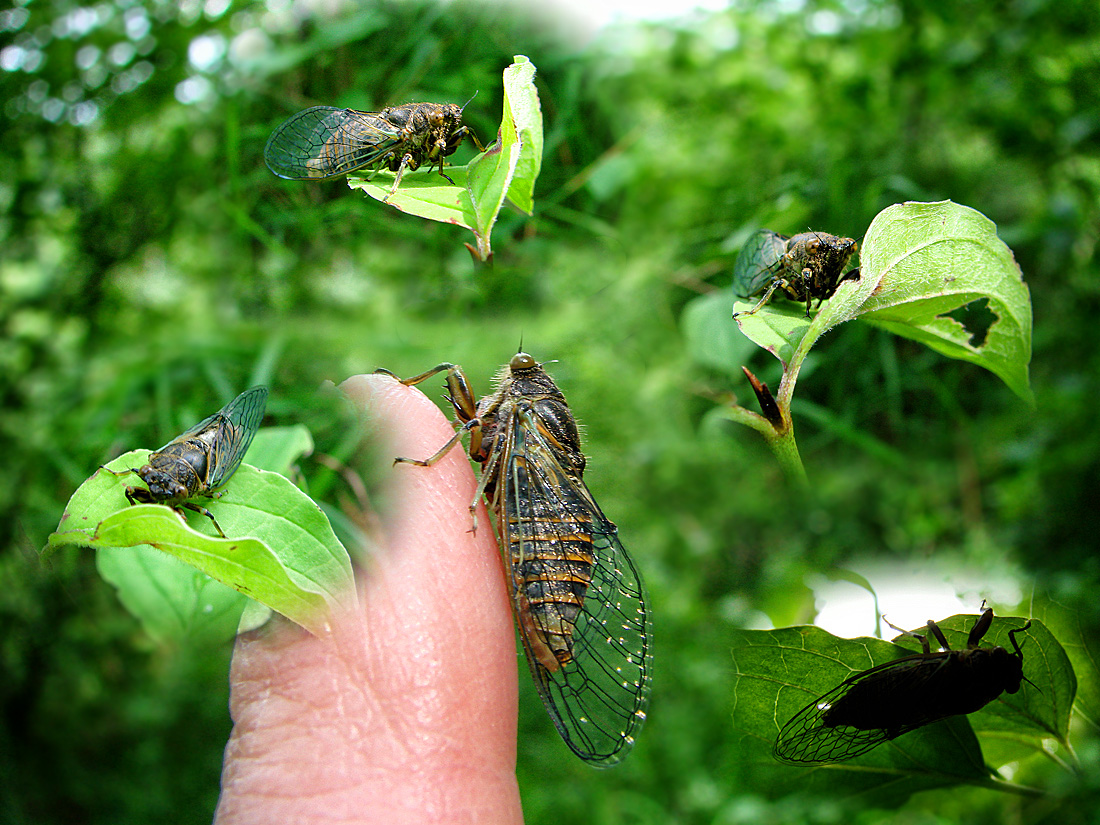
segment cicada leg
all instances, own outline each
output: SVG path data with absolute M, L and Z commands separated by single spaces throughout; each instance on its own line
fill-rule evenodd
M 755 306 L 746 311 L 734 312 L 732 316 L 735 319 L 741 316 L 753 315 L 767 303 L 777 288 L 785 285 L 785 280 L 780 277 L 776 277 L 770 284 L 762 297 Z
M 463 125 L 461 131 L 473 141 L 479 153 L 484 153 L 485 148 L 475 134 L 467 127 Z
M 921 644 L 923 653 L 927 654 L 931 652 L 928 638 L 926 635 L 907 630 L 899 627 L 893 624 L 883 616 L 883 620 L 887 625 L 901 634 L 915 639 Z M 933 621 L 929 620 L 928 625 L 929 630 L 936 636 L 938 641 L 944 646 L 944 649 L 950 649 L 947 644 L 946 640 L 938 627 Z
M 184 502 L 179 506 L 207 516 L 211 521 L 218 533 L 223 539 L 227 537 L 212 513 L 207 509 L 191 502 Z M 179 508 L 173 508 L 179 512 Z
M 464 434 L 470 433 L 471 438 L 469 452 L 477 461 L 483 453 L 481 420 L 476 416 L 476 403 L 462 369 L 452 363 L 442 363 L 427 371 L 407 379 L 401 379 L 389 370 L 379 368 L 375 372 L 391 376 L 406 386 L 414 386 L 441 372 L 447 371 L 446 381 L 448 390 L 447 398 L 454 408 L 459 420 L 459 426 L 455 434 L 432 455 L 425 459 L 396 457 L 393 464 L 404 463 L 427 467 L 434 465 L 461 441 Z M 469 508 L 473 523 L 471 532 L 477 531 L 476 507 L 492 474 L 483 468 L 474 498 Z M 489 466 L 496 464 L 493 458 Z
M 387 200 L 395 194 L 400 184 L 402 178 L 407 168 L 415 169 L 414 159 L 411 153 L 406 152 L 402 158 L 396 170 L 395 179 L 390 191 L 382 200 L 384 204 Z

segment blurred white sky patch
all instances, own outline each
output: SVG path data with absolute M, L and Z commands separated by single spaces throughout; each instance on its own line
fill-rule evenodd
M 595 29 L 602 28 L 610 24 L 642 20 L 649 21 L 667 20 L 685 16 L 699 10 L 710 12 L 722 10 L 729 6 L 729 0 L 554 0 L 553 4 L 587 22 Z
M 909 630 L 920 630 L 929 619 L 939 620 L 958 613 L 978 614 L 983 599 L 995 606 L 1014 607 L 1023 601 L 1025 594 L 1016 573 L 1006 566 L 1000 573 L 992 574 L 987 567 L 945 569 L 944 564 L 919 561 L 902 565 L 870 561 L 864 564 L 850 564 L 849 570 L 868 582 L 877 596 L 877 610 L 894 625 Z M 834 577 L 818 576 L 808 582 L 814 592 L 818 611 L 814 624 L 840 637 L 875 636 L 891 639 L 898 634 L 887 625 L 876 627 L 876 598 L 863 587 L 849 580 L 842 580 L 843 571 Z
M 728 8 L 731 0 L 547 0 L 540 2 L 534 0 L 499 0 L 529 13 L 547 27 L 578 47 L 582 47 L 606 30 L 629 29 L 632 24 L 640 21 L 659 22 L 691 17 Z

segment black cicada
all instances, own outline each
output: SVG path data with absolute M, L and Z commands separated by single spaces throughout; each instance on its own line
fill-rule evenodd
M 817 299 L 819 304 L 833 295 L 841 281 L 858 277 L 858 268 L 845 273 L 844 268 L 859 248 L 855 240 L 820 232 L 804 232 L 790 238 L 762 228 L 752 235 L 740 253 L 734 270 L 733 285 L 735 296 L 746 298 L 762 295 L 760 301 L 749 310 L 734 313 L 734 317 L 753 314 L 767 303 L 776 289 L 780 289 L 793 300 L 806 303 L 806 316 L 809 317 L 812 299 Z
M 208 516 L 218 533 L 224 538 L 225 533 L 209 510 L 187 500 L 197 496 L 216 497 L 238 468 L 260 426 L 265 410 L 268 391 L 265 387 L 255 387 L 242 393 L 221 409 L 149 455 L 147 463 L 141 467 L 120 471 L 107 470 L 117 476 L 136 473 L 149 488 L 127 487 L 125 494 L 130 503 L 160 503 L 170 506 L 182 515 L 182 507 Z
M 437 453 L 426 460 L 398 458 L 402 461 L 429 467 L 450 450 L 467 431 L 470 435 L 469 455 L 483 466 L 471 513 L 484 492 L 493 511 L 519 633 L 536 686 L 559 734 L 578 757 L 598 767 L 613 766 L 628 753 L 645 718 L 650 679 L 650 633 L 646 598 L 640 577 L 617 535 L 617 527 L 604 515 L 582 480 L 586 459 L 581 451 L 577 426 L 564 397 L 540 363 L 520 351 L 497 376 L 495 392 L 476 403 L 461 368 L 447 362 L 401 383 L 413 386 L 443 371 L 460 429 Z
M 781 729 L 772 753 L 781 761 L 799 764 L 837 763 L 864 753 L 878 745 L 920 727 L 951 716 L 976 712 L 1005 692 L 1016 694 L 1024 680 L 1021 648 L 1015 636 L 1027 630 L 1031 622 L 1008 632 L 1014 653 L 1001 646 L 982 648 L 978 643 L 992 625 L 993 609 L 986 608 L 972 627 L 965 650 L 952 650 L 936 622 L 929 620 L 927 628 L 944 650 L 931 653 L 927 636 L 901 631 L 920 640 L 924 652 L 882 664 L 854 675 L 798 712 Z
M 294 115 L 276 128 L 265 146 L 264 155 L 266 164 L 275 175 L 287 179 L 321 179 L 350 173 L 369 167 L 375 171 L 385 168 L 396 173 L 393 185 L 385 200 L 395 193 L 405 172 L 416 169 L 426 162 L 431 166 L 438 166 L 439 174 L 453 185 L 453 181 L 443 172 L 444 158 L 454 153 L 467 135 L 473 140 L 479 151 L 484 151 L 476 137 L 462 122 L 462 106 L 424 102 L 388 107 L 379 112 L 369 112 L 321 106 L 309 108 Z

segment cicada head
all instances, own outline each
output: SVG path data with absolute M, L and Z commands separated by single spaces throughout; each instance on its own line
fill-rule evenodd
M 153 502 L 175 501 L 187 498 L 190 494 L 188 487 L 175 476 L 146 464 L 136 472 L 148 487 L 148 496 Z

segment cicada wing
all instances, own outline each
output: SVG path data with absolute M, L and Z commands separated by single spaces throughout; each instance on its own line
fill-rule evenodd
M 780 731 L 773 749 L 774 756 L 783 762 L 811 765 L 843 761 L 864 753 L 891 738 L 889 731 L 880 728 L 863 730 L 847 726 L 831 727 L 825 724 L 824 717 L 829 708 L 843 697 L 851 687 L 849 679 L 806 706 L 787 722 Z
M 213 437 L 208 480 L 209 488 L 213 490 L 223 486 L 239 467 L 263 419 L 268 393 L 267 387 L 253 387 L 240 394 L 215 415 L 218 425 Z
M 650 686 L 650 629 L 647 598 L 637 570 L 617 536 L 617 529 L 603 514 L 582 481 L 568 473 L 532 415 L 515 414 L 507 427 L 502 457 L 503 482 L 498 488 L 503 513 L 499 518 L 502 552 L 512 573 L 513 601 L 521 638 L 536 687 L 557 730 L 571 750 L 588 763 L 602 767 L 614 765 L 627 755 L 644 720 Z M 561 647 L 555 660 L 538 628 L 549 624 Z M 556 619 L 533 614 L 536 603 L 557 602 L 561 610 Z M 542 579 L 537 575 L 517 576 L 516 558 L 528 561 L 527 572 L 541 571 Z
M 950 661 L 948 653 L 912 655 L 884 663 L 854 675 L 802 709 L 782 727 L 773 750 L 775 757 L 788 763 L 817 764 L 841 761 L 857 756 L 886 741 L 949 716 L 943 710 L 943 692 L 955 688 L 944 680 L 945 665 Z
M 318 106 L 301 111 L 282 123 L 272 134 L 264 149 L 265 162 L 274 174 L 285 179 L 320 179 L 349 173 L 382 160 L 400 144 L 401 130 L 377 114 L 348 109 Z
M 788 238 L 766 229 L 760 229 L 751 236 L 740 252 L 734 269 L 733 280 L 733 288 L 736 295 L 746 298 L 759 294 L 773 278 L 781 258 L 787 250 Z

